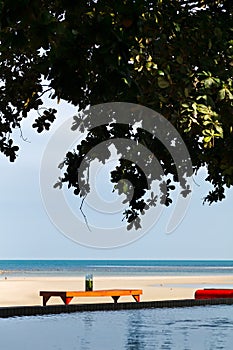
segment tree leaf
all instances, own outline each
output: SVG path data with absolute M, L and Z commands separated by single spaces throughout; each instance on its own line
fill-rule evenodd
M 222 89 L 218 92 L 218 98 L 220 101 L 225 99 L 226 93 L 226 89 L 224 88 Z
M 162 89 L 168 88 L 170 85 L 168 81 L 164 78 L 161 76 L 159 77 L 158 78 L 158 86 Z

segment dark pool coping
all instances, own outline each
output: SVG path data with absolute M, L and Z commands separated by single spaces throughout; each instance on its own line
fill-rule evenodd
M 112 303 L 86 304 L 55 305 L 41 306 L 22 306 L 4 307 L 0 307 L 0 318 L 4 318 L 26 316 L 46 315 L 66 313 L 82 312 L 91 311 L 110 311 L 125 310 L 138 309 L 161 308 L 170 308 L 191 307 L 195 306 L 218 305 L 233 305 L 233 298 L 224 298 L 222 299 L 211 299 L 199 300 L 191 299 L 173 300 L 151 301 L 139 302 L 141 303 L 133 302 L 120 302 L 116 304 Z

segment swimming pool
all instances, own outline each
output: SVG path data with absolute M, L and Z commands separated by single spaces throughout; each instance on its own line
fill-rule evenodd
M 112 311 L 86 312 L 67 314 L 0 319 L 0 341 L 2 350 L 43 350 L 75 350 L 79 349 L 84 350 L 149 350 L 153 349 L 174 350 L 201 350 L 232 349 L 233 343 L 233 306 L 218 305 L 216 306 L 209 306 L 177 308 L 150 309 Z

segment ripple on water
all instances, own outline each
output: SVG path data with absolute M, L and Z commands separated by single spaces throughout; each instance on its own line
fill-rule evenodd
M 0 329 L 1 349 L 11 350 L 15 349 L 24 350 L 39 350 L 43 349 L 72 350 L 100 350 L 104 349 L 113 350 L 161 350 L 193 350 L 231 349 L 233 342 L 233 306 L 218 305 L 214 306 L 175 308 L 130 310 L 98 312 L 88 312 L 32 317 L 0 319 Z

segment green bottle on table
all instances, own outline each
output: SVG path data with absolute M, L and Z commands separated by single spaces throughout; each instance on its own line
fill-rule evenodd
M 85 283 L 85 291 L 92 291 L 93 289 L 93 276 L 92 274 L 88 274 L 87 276 L 86 274 Z

